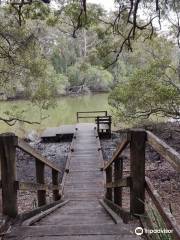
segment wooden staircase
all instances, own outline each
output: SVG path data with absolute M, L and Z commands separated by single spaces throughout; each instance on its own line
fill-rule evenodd
M 22 239 L 27 240 L 103 240 L 129 240 L 140 239 L 134 234 L 134 229 L 130 229 L 129 225 L 123 223 L 121 219 L 117 215 L 114 220 L 111 215 L 107 212 L 100 202 L 104 195 L 104 175 L 101 169 L 103 165 L 103 161 L 99 154 L 99 146 L 96 129 L 94 124 L 78 124 L 73 146 L 71 157 L 68 168 L 69 173 L 66 176 L 64 188 L 64 194 L 65 200 L 68 199 L 67 203 L 53 212 L 46 216 L 42 215 L 32 225 L 32 222 L 28 220 L 19 226 L 15 226 L 9 234 L 7 234 L 5 239 L 20 240 Z
M 59 184 L 59 176 L 61 170 L 35 150 L 28 144 L 13 134 L 4 134 L 0 135 L 0 154 L 2 179 L 1 177 L 2 199 L 3 215 L 8 217 L 14 223 L 2 238 L 6 240 L 115 240 L 135 240 L 141 237 L 134 234 L 135 228 L 140 226 L 140 224 L 126 224 L 133 216 L 142 220 L 144 216 L 147 218 L 146 211 L 146 196 L 150 198 L 164 221 L 167 228 L 173 230 L 173 238 L 179 240 L 180 238 L 180 229 L 171 213 L 164 208 L 162 203 L 163 201 L 149 179 L 145 175 L 145 157 L 146 145 L 149 145 L 165 159 L 179 172 L 180 170 L 180 154 L 173 149 L 157 137 L 152 133 L 141 129 L 133 129 L 128 131 L 124 139 L 119 145 L 113 155 L 112 159 L 104 164 L 99 138 L 94 124 L 77 124 L 76 129 L 62 182 Z M 16 148 L 18 148 L 35 158 L 36 178 L 36 183 L 16 181 Z M 18 214 L 18 209 L 17 198 L 19 190 L 23 190 L 37 191 L 38 207 L 30 212 L 22 214 Z M 130 171 L 129 176 L 123 176 L 123 159 L 120 154 L 129 146 L 130 153 Z M 129 211 L 122 206 L 123 194 L 122 188 L 127 187 L 130 191 L 130 202 Z M 52 175 L 51 184 L 46 184 L 44 170 L 46 166 L 52 170 Z M 49 204 L 46 197 L 47 190 L 52 191 L 53 197 L 53 202 Z

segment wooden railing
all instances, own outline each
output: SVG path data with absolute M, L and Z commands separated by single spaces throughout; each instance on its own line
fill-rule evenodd
M 100 137 L 100 135 L 105 133 L 107 135 L 110 137 L 111 137 L 111 131 L 112 117 L 110 116 L 97 116 L 95 120 L 95 121 L 97 125 L 97 131 L 99 135 Z
M 61 170 L 53 164 L 46 158 L 39 153 L 39 152 L 35 150 L 27 143 L 13 134 L 11 132 L 7 134 L 0 134 L 0 149 L 1 171 L 1 177 L 2 199 L 2 210 L 3 214 L 13 218 L 17 216 L 18 214 L 17 194 L 19 190 L 37 191 L 38 206 L 40 207 L 46 205 L 46 190 L 52 190 L 53 194 L 53 200 L 56 201 L 60 200 L 61 196 L 61 186 L 59 183 L 59 173 L 61 173 Z M 36 183 L 27 182 L 23 182 L 17 181 L 16 176 L 16 148 L 18 148 L 25 152 L 31 156 L 35 158 L 36 176 Z M 45 166 L 47 166 L 51 169 L 52 173 L 52 184 L 45 184 Z
M 80 119 L 87 119 L 94 118 L 94 120 L 97 116 L 101 115 L 99 116 L 107 116 L 107 111 L 84 111 L 82 112 L 77 112 L 77 121 L 78 123 Z
M 165 159 L 180 173 L 180 154 L 161 140 L 151 132 L 137 129 L 138 130 L 132 130 L 127 133 L 126 137 L 118 147 L 111 160 L 106 163 L 104 167 L 104 170 L 106 174 L 106 192 L 105 199 L 106 203 L 110 205 L 115 211 L 119 212 L 122 217 L 127 216 L 127 214 L 137 216 L 144 216 L 146 208 L 145 199 L 145 192 L 147 194 L 154 204 L 165 223 L 168 228 L 173 230 L 173 234 L 176 239 L 180 239 L 180 230 L 176 223 L 175 219 L 170 212 L 166 208 L 162 206 L 162 200 L 150 181 L 145 175 L 145 157 L 146 143 L 152 147 L 156 151 Z M 123 159 L 120 154 L 125 150 L 128 145 L 130 146 L 130 175 L 127 177 L 123 177 Z M 122 208 L 122 187 L 130 187 L 130 209 L 128 213 Z

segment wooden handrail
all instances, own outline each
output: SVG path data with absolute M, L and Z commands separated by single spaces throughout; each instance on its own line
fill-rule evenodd
M 40 153 L 29 145 L 29 144 L 22 140 L 23 139 L 18 138 L 17 147 L 25 152 L 38 160 L 43 163 L 47 166 L 56 171 L 60 173 L 62 172 L 59 168 L 54 165 L 54 162 L 53 164 L 45 157 L 40 154 L 42 153 Z
M 161 198 L 156 189 L 155 190 L 149 178 L 147 176 L 145 179 L 146 183 L 145 187 L 148 194 L 152 200 L 157 209 L 158 210 L 166 225 L 169 229 L 173 229 L 173 233 L 172 234 L 174 235 L 175 239 L 180 239 L 180 229 L 176 222 L 176 221 L 172 214 L 164 207 L 162 205 L 163 200 Z
M 96 118 L 97 116 L 98 115 L 94 115 L 92 116 L 93 115 L 85 116 L 79 116 L 82 114 L 87 115 L 85 114 L 103 113 L 104 115 L 103 114 L 104 117 L 107 116 L 107 111 L 80 111 L 82 112 L 78 112 L 76 113 L 77 117 L 77 122 L 79 122 L 79 119 L 83 119 L 84 117 L 84 119 L 91 118 Z
M 180 154 L 167 144 L 156 136 L 151 132 L 147 131 L 147 143 L 153 147 L 158 153 L 168 161 L 169 161 L 172 166 L 177 170 L 180 171 Z
M 129 140 L 127 139 L 126 139 L 122 141 L 123 142 L 119 144 L 116 151 L 113 155 L 112 159 L 105 164 L 104 170 L 105 170 L 117 160 L 120 155 L 128 145 L 129 144 Z
M 82 111 L 80 112 L 81 111 L 77 112 L 78 114 L 81 113 L 79 114 L 84 113 L 106 113 L 107 115 L 107 111 Z
M 29 182 L 24 182 L 16 181 L 15 184 L 15 188 L 18 190 L 32 191 L 43 190 L 61 190 L 62 186 L 61 188 L 61 185 L 44 184 L 41 184 Z
M 136 216 L 141 215 L 145 213 L 145 189 L 152 200 L 155 206 L 169 229 L 173 229 L 173 234 L 176 239 L 180 239 L 180 229 L 171 213 L 166 210 L 162 205 L 162 200 L 158 193 L 154 188 L 149 178 L 145 177 L 145 144 L 146 142 L 165 159 L 177 170 L 180 171 L 180 154 L 167 144 L 152 133 L 148 131 L 135 129 L 127 132 L 127 138 L 120 143 L 111 160 L 106 163 L 104 169 L 106 172 L 106 193 L 105 198 L 111 203 L 119 206 L 120 208 L 122 205 L 122 187 L 130 187 L 130 213 Z M 122 166 L 123 160 L 120 156 L 123 151 L 130 142 L 130 176 L 125 178 L 123 177 L 122 170 Z
M 14 218 L 18 215 L 17 194 L 17 190 L 26 190 L 24 191 L 30 190 L 37 191 L 38 203 L 39 207 L 46 205 L 46 190 L 53 190 L 53 200 L 56 201 L 60 200 L 62 192 L 62 188 L 59 182 L 59 175 L 62 171 L 51 163 L 48 159 L 41 155 L 38 151 L 34 149 L 27 143 L 13 134 L 14 133 L 8 133 L 6 134 L 0 134 L 0 148 L 1 170 L 1 176 L 2 198 L 3 214 L 8 216 Z M 26 182 L 21 182 L 16 180 L 16 148 L 20 149 L 31 156 L 35 158 L 36 174 L 36 183 Z M 45 166 L 51 167 L 52 173 L 52 184 L 45 184 Z

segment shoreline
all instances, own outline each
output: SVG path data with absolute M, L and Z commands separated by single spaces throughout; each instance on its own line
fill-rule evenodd
M 109 94 L 111 92 L 109 91 L 96 91 L 98 92 L 94 91 L 93 92 L 89 91 L 91 92 L 79 93 L 72 93 L 62 94 L 55 96 L 55 99 L 58 100 L 61 98 L 72 97 L 72 98 L 84 96 L 98 95 L 103 94 L 101 95 L 105 94 Z M 9 103 L 12 102 L 27 101 L 31 101 L 31 99 L 29 98 L 23 97 L 21 98 L 14 98 L 0 99 L 0 103 L 9 102 Z

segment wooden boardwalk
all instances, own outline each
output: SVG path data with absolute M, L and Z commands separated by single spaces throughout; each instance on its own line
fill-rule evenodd
M 140 239 L 134 233 L 134 229 L 130 229 L 129 225 L 123 223 L 120 217 L 117 225 L 101 204 L 99 200 L 103 198 L 104 194 L 104 178 L 103 171 L 100 170 L 103 164 L 103 161 L 99 153 L 100 149 L 98 143 L 99 140 L 96 136 L 97 134 L 93 124 L 77 124 L 76 138 L 74 140 L 73 150 L 71 155 L 71 159 L 69 165 L 69 173 L 65 179 L 64 194 L 64 198 L 69 200 L 65 205 L 30 226 L 17 226 L 9 233 L 5 239 L 20 240 L 98 240 L 131 240 Z

